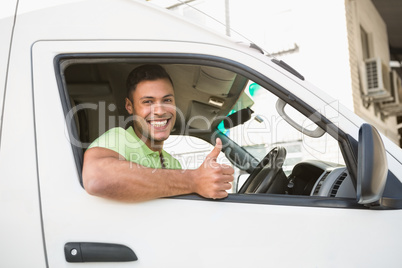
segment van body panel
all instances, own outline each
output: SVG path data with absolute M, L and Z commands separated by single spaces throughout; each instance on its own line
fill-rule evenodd
M 286 90 L 276 92 L 285 100 L 294 105 L 303 105 L 328 119 L 338 129 L 357 141 L 360 126 L 364 121 L 345 108 L 334 99 L 307 82 L 299 79 L 275 64 L 269 58 L 257 51 L 184 20 L 166 10 L 155 7 L 144 1 L 115 0 L 55 1 L 48 0 L 36 1 L 20 0 L 11 50 L 11 33 L 17 1 L 8 0 L 0 13 L 0 32 L 5 38 L 0 40 L 0 109 L 2 113 L 0 149 L 0 209 L 2 213 L 0 224 L 1 267 L 86 267 L 94 264 L 66 262 L 64 244 L 72 242 L 109 243 L 125 245 L 133 250 L 139 259 L 135 262 L 119 263 L 118 267 L 300 267 L 329 267 L 396 267 L 400 260 L 402 234 L 399 230 L 402 222 L 402 210 L 380 210 L 356 208 L 316 207 L 312 206 L 224 202 L 206 199 L 164 198 L 147 202 L 128 204 L 90 196 L 80 184 L 80 172 L 77 167 L 71 138 L 60 92 L 63 79 L 57 71 L 57 57 L 65 55 L 73 57 L 88 56 L 155 55 L 195 57 L 226 64 L 252 75 L 262 85 L 274 84 Z M 402 151 L 384 136 L 389 168 L 398 180 L 402 181 Z M 117 267 L 116 263 L 102 263 L 101 267 Z
M 36 144 L 34 128 L 34 114 L 32 92 L 31 65 L 29 44 L 22 39 L 11 42 L 12 30 L 17 1 L 5 1 L 2 5 L 0 26 L 1 30 L 0 52 L 1 70 L 0 76 L 1 88 L 0 106 L 2 113 L 0 149 L 0 194 L 1 226 L 0 231 L 1 267 L 22 267 L 27 266 L 46 267 L 45 249 L 42 230 L 40 200 L 38 185 L 36 154 L 35 148 Z M 24 45 L 27 49 L 23 50 Z M 3 91 L 6 85 L 5 93 Z
M 14 23 L 14 17 L 16 9 L 17 0 L 4 0 L 1 5 L 0 14 L 0 31 L 1 35 L 0 44 L 0 144 L 1 142 L 1 126 L 2 114 L 4 99 L 6 80 L 8 62 L 8 58 L 11 44 L 12 36 L 12 31 Z

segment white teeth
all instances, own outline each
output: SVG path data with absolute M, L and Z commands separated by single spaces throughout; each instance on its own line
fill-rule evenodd
M 168 120 L 163 120 L 165 121 L 150 121 L 150 124 L 155 127 L 162 127 L 166 125 Z

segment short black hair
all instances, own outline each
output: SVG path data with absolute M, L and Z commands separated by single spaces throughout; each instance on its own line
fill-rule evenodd
M 155 64 L 145 64 L 147 65 L 142 65 L 132 70 L 128 76 L 126 85 L 127 87 L 127 96 L 132 102 L 132 93 L 136 88 L 139 83 L 143 81 L 154 81 L 160 79 L 168 79 L 172 85 L 173 87 L 173 83 L 172 80 L 170 76 L 167 72 L 162 66 Z

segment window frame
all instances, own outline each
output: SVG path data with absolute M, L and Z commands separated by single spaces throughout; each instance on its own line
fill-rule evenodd
M 64 70 L 71 64 L 87 61 L 111 61 L 133 63 L 183 64 L 204 65 L 226 69 L 235 72 L 248 78 L 267 90 L 274 95 L 288 103 L 291 106 L 307 117 L 318 112 L 285 88 L 275 82 L 261 73 L 252 69 L 245 64 L 229 59 L 221 57 L 202 54 L 174 53 L 104 53 L 65 53 L 54 56 L 54 65 L 56 78 L 65 117 L 71 108 L 64 75 Z M 345 198 L 335 198 L 304 196 L 300 196 L 260 194 L 231 194 L 228 198 L 218 201 L 223 202 L 246 203 L 276 205 L 306 206 L 313 207 L 352 208 L 358 208 L 362 209 L 367 207 L 358 204 L 355 199 Z M 357 141 L 349 135 L 345 133 L 334 125 L 326 117 L 321 116 L 320 121 L 314 123 L 322 128 L 327 129 L 327 133 L 338 141 L 347 168 L 354 184 L 356 184 L 357 164 Z M 82 149 L 71 144 L 78 173 L 81 186 L 83 187 L 82 178 L 82 170 L 83 154 Z M 67 124 L 67 128 L 70 138 L 78 139 L 78 132 L 75 123 L 72 119 L 71 124 Z M 168 198 L 178 199 L 212 201 L 193 194 L 181 196 L 170 197 Z

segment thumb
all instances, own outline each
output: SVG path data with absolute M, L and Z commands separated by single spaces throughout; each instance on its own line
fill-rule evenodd
M 211 159 L 216 160 L 216 159 L 221 151 L 222 147 L 222 142 L 220 138 L 218 138 L 217 137 L 215 146 L 212 151 L 208 154 L 207 159 Z

